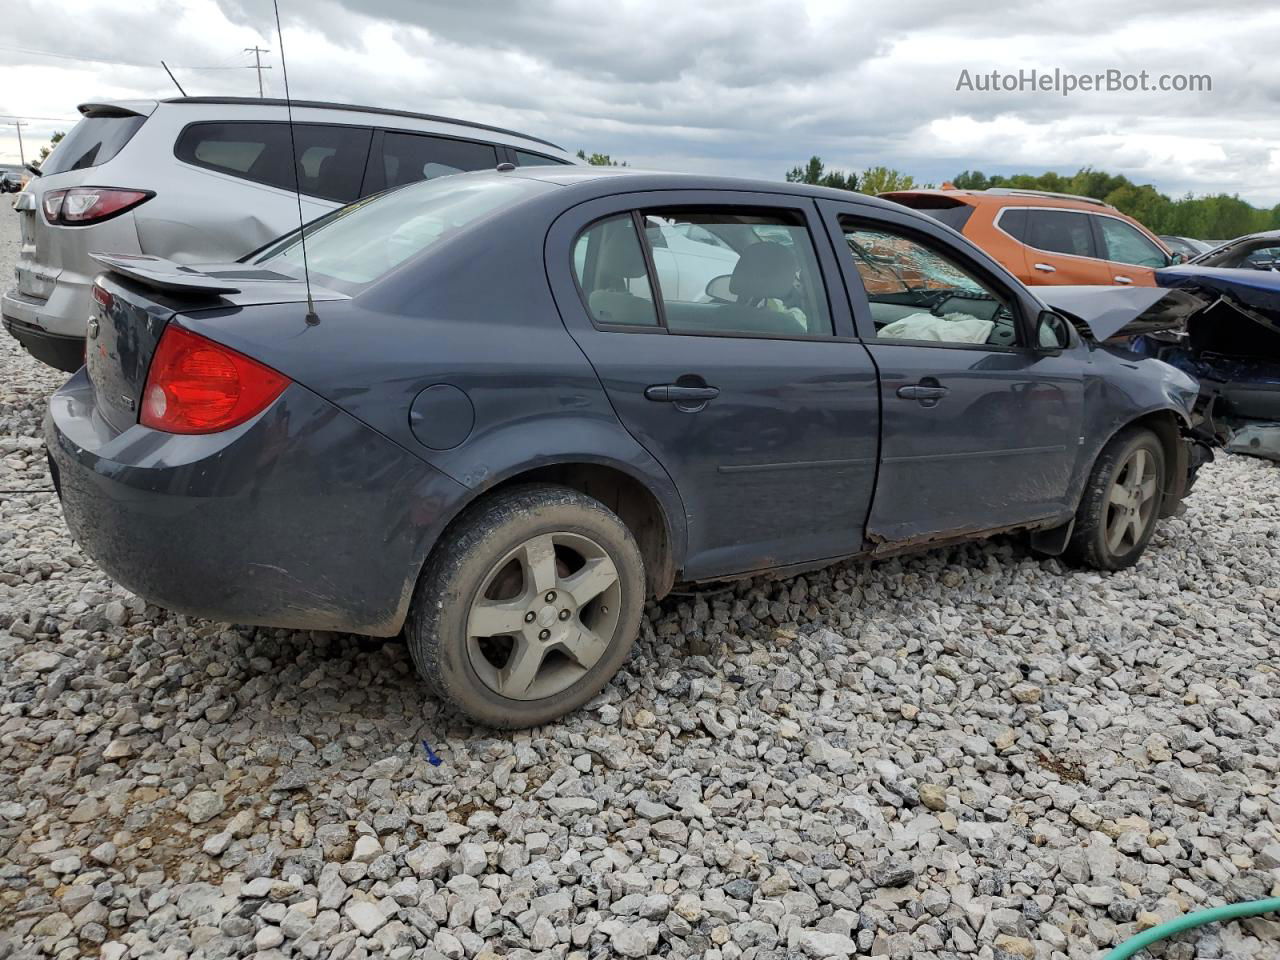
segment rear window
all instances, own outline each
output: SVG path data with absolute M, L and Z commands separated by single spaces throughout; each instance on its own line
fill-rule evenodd
M 297 169 L 297 187 L 305 194 L 339 202 L 350 202 L 360 195 L 372 134 L 371 127 L 294 123 L 292 141 L 288 124 L 281 122 L 202 122 L 189 125 L 182 132 L 175 147 L 175 155 L 185 162 L 255 182 L 288 190 L 295 189 L 294 173 L 290 163 L 291 146 L 296 147 Z
M 921 211 L 957 231 L 962 232 L 964 226 L 971 215 L 974 208 L 968 205 L 961 205 L 952 207 L 936 209 L 928 209 Z
M 305 230 L 308 269 L 318 281 L 344 292 L 353 294 L 431 246 L 492 213 L 518 203 L 535 194 L 556 187 L 530 179 L 459 176 L 420 182 L 351 205 Z M 300 279 L 303 275 L 302 248 L 298 237 L 271 249 L 254 263 L 270 263 L 270 268 Z
M 49 175 L 97 166 L 110 160 L 125 146 L 147 119 L 145 116 L 129 115 L 125 116 L 99 116 L 82 118 L 58 144 L 40 166 L 42 174 Z

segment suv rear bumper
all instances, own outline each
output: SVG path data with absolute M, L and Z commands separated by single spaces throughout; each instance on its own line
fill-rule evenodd
M 85 338 L 48 332 L 30 321 L 10 316 L 9 298 L 5 297 L 3 323 L 6 330 L 35 358 L 46 365 L 68 372 L 74 372 L 84 364 Z

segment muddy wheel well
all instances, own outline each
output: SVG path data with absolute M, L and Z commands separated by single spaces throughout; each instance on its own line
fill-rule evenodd
M 616 514 L 627 526 L 636 540 L 645 563 L 648 595 L 661 599 L 673 586 L 676 573 L 667 517 L 658 500 L 640 481 L 617 469 L 599 464 L 570 463 L 541 467 L 511 477 L 482 494 L 478 501 L 498 490 L 533 482 L 553 483 L 571 488 L 601 502 Z

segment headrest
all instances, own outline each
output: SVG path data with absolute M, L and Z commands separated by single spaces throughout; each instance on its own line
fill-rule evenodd
M 789 247 L 773 242 L 757 242 L 744 250 L 733 270 L 730 282 L 730 292 L 741 301 L 752 301 L 767 298 L 783 298 L 790 294 L 794 286 L 797 264 L 793 251 Z
M 628 220 L 608 223 L 604 228 L 597 269 L 600 275 L 612 281 L 638 278 L 646 275 L 646 265 L 643 253 L 635 235 L 632 223 Z

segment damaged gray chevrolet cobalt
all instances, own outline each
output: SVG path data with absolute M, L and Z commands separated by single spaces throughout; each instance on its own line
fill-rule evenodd
M 675 584 L 810 568 L 855 555 L 875 556 L 1024 530 L 1035 550 L 1106 571 L 1136 563 L 1160 518 L 1176 511 L 1205 452 L 1195 439 L 1196 380 L 1162 361 L 1093 343 L 969 241 L 925 215 L 871 197 L 802 185 L 602 169 L 544 167 L 457 175 L 405 187 L 346 207 L 242 263 L 188 266 L 148 257 L 100 255 L 85 366 L 52 398 L 45 431 L 67 524 L 86 551 L 118 582 L 160 607 L 227 622 L 391 636 L 403 630 L 421 677 L 446 701 L 487 726 L 535 726 L 576 708 L 600 691 L 628 657 L 646 598 L 666 595 Z

